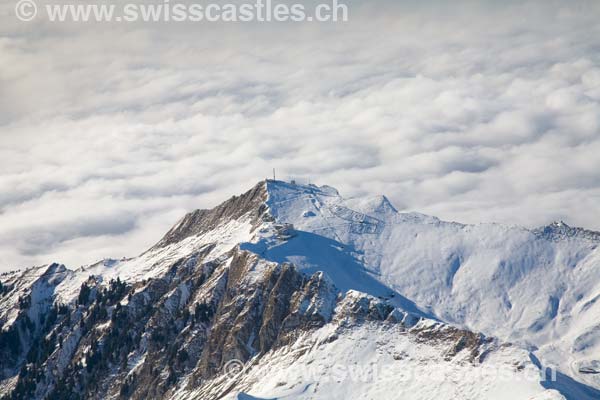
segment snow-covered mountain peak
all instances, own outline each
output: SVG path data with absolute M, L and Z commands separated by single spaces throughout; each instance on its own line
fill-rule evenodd
M 550 224 L 533 230 L 535 235 L 554 241 L 573 239 L 585 240 L 595 242 L 600 242 L 600 232 L 589 230 L 579 227 L 572 227 L 563 221 L 555 221 Z
M 599 399 L 600 331 L 600 251 L 594 241 L 600 234 L 558 222 L 536 230 L 493 224 L 466 225 L 416 213 L 399 213 L 384 195 L 346 199 L 333 187 L 267 180 L 209 210 L 196 210 L 186 215 L 153 247 L 136 258 L 109 259 L 72 271 L 55 264 L 0 276 L 0 336 L 7 343 L 21 343 L 15 350 L 1 342 L 0 395 L 15 388 L 27 398 L 42 398 L 44 394 L 73 389 L 81 378 L 101 380 L 113 399 L 135 393 L 134 398 L 221 398 L 235 388 L 264 394 L 267 398 L 287 396 L 292 399 L 349 397 L 343 389 L 326 385 L 328 393 L 320 392 L 321 377 L 309 382 L 264 382 L 264 372 L 311 363 L 317 358 L 354 363 L 365 362 L 401 370 L 418 366 L 452 370 L 466 364 L 473 374 L 482 362 L 497 367 L 508 365 L 513 373 L 551 363 L 566 377 L 554 386 L 570 400 Z M 250 362 L 254 375 L 232 382 L 220 373 L 224 363 L 233 358 Z M 534 382 L 521 387 L 516 398 L 563 398 Z M 405 391 L 406 398 L 431 398 L 433 387 L 419 381 Z M 503 390 L 487 380 L 474 398 L 489 398 L 490 390 Z M 360 353 L 337 358 L 338 352 L 351 350 L 358 340 L 366 346 Z M 84 397 L 94 397 L 94 386 L 82 385 Z M 378 385 L 372 385 L 362 397 L 376 397 Z M 528 350 L 534 350 L 541 362 L 530 362 Z M 46 382 L 44 387 L 31 383 L 43 375 Z M 516 343 L 513 347 L 499 346 L 502 340 Z M 372 359 L 372 354 L 386 354 L 382 359 Z M 97 356 L 104 360 L 93 366 Z M 463 385 L 455 393 L 467 390 Z

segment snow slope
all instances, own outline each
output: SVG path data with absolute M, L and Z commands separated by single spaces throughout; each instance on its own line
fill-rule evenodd
M 64 265 L 53 264 L 44 266 L 29 268 L 23 271 L 15 271 L 2 274 L 0 277 L 2 284 L 5 288 L 9 289 L 6 294 L 0 296 L 0 328 L 4 330 L 13 324 L 19 315 L 19 303 L 24 301 L 30 304 L 28 308 L 28 317 L 33 321 L 38 321 L 41 314 L 44 314 L 47 308 L 51 306 L 55 298 L 55 293 L 58 292 L 58 286 L 66 279 L 73 276 L 73 272 L 67 269 Z
M 268 356 L 244 378 L 249 384 L 242 392 L 233 393 L 225 399 L 363 399 L 367 400 L 386 399 L 426 400 L 435 399 L 483 399 L 494 400 L 511 399 L 518 400 L 533 399 L 560 400 L 564 398 L 559 392 L 542 388 L 536 378 L 538 372 L 534 365 L 526 361 L 526 353 L 512 348 L 492 355 L 483 365 L 474 366 L 462 358 L 448 362 L 443 358 L 439 347 L 414 342 L 405 332 L 374 326 L 364 326 L 347 333 L 334 342 L 315 345 L 296 359 L 294 349 L 277 352 Z M 492 375 L 498 371 L 505 376 L 497 379 L 483 379 L 482 374 L 487 373 Z M 327 332 L 325 328 L 306 341 L 319 343 L 318 337 Z
M 247 246 L 268 259 L 280 262 L 289 261 L 308 271 L 324 270 L 341 289 L 356 289 L 378 296 L 395 293 L 413 301 L 424 312 L 447 322 L 516 342 L 533 350 L 544 363 L 557 365 L 561 371 L 600 388 L 599 374 L 578 372 L 583 367 L 597 365 L 600 354 L 600 254 L 598 235 L 580 234 L 559 233 L 563 228 L 559 223 L 537 231 L 494 224 L 467 225 L 441 221 L 437 218 L 414 213 L 398 213 L 384 196 L 344 200 L 334 188 L 297 185 L 276 181 L 267 181 L 269 211 L 278 223 L 292 223 L 298 233 L 292 240 L 281 243 L 258 241 L 259 245 Z
M 83 266 L 59 284 L 56 290 L 60 301 L 67 303 L 73 300 L 78 293 L 82 283 L 86 281 L 92 275 L 99 278 L 103 281 L 107 282 L 118 277 L 123 281 L 132 282 L 137 282 L 161 276 L 178 260 L 189 255 L 210 247 L 210 259 L 216 259 L 242 242 L 251 240 L 251 225 L 247 219 L 229 221 L 213 230 L 200 235 L 187 238 L 179 242 L 170 244 L 164 247 L 154 247 L 138 257 L 128 259 L 116 260 L 108 259 L 89 266 Z

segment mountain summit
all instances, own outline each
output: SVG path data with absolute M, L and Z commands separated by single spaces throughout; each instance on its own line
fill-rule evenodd
M 446 222 L 423 214 L 398 212 L 385 196 L 345 199 L 332 187 L 268 180 L 210 210 L 197 210 L 186 215 L 153 247 L 136 258 L 103 261 L 71 271 L 58 264 L 5 274 L 0 277 L 0 397 L 20 399 L 150 399 L 273 399 L 451 398 L 456 399 L 599 399 L 600 355 L 600 256 L 595 233 L 559 223 L 535 230 L 491 224 L 469 225 Z M 556 369 L 555 380 L 543 379 L 546 368 Z

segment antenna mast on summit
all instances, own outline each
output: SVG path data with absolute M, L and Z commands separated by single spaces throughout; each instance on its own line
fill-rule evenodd
M 273 168 L 273 180 L 276 180 L 275 168 Z

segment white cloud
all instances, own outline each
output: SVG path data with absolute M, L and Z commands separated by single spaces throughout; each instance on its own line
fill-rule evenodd
M 61 260 L 73 267 L 105 257 L 135 255 L 154 243 L 186 210 L 213 206 L 269 175 L 272 167 L 287 175 L 337 186 L 344 194 L 385 193 L 401 208 L 466 222 L 492 221 L 537 226 L 561 217 L 573 224 L 600 229 L 600 72 L 600 29 L 595 18 L 600 6 L 591 2 L 442 2 L 423 4 L 384 1 L 352 6 L 349 24 L 250 24 L 228 25 L 200 24 L 67 25 L 18 23 L 4 12 L 0 34 L 0 269 Z

